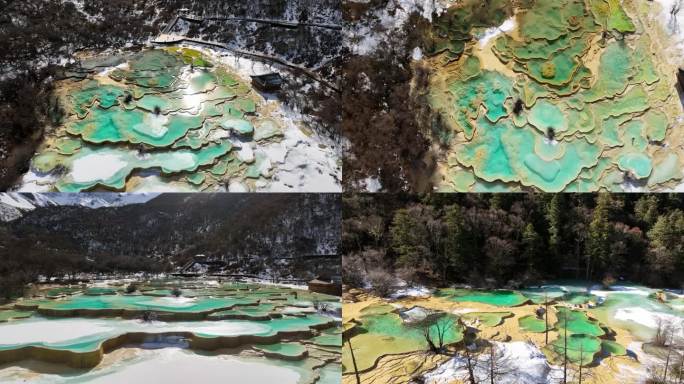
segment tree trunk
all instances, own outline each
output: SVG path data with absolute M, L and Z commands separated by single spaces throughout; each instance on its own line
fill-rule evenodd
M 545 319 L 545 344 L 548 345 L 548 334 L 549 330 L 548 323 L 549 308 L 548 299 L 548 295 L 545 291 L 545 315 L 544 313 Z
M 357 384 L 361 384 L 360 377 L 358 371 L 357 365 L 355 360 L 355 356 L 354 355 L 353 350 L 350 339 L 347 340 L 347 341 L 351 355 L 352 360 L 354 368 L 355 375 Z
M 575 275 L 578 279 L 581 269 L 581 260 L 580 243 L 578 238 L 575 239 L 577 239 L 575 243 L 575 255 L 577 264 L 576 267 Z
M 585 272 L 585 279 L 588 280 L 589 280 L 591 265 L 591 257 L 589 256 L 587 256 Z
M 467 346 L 466 349 L 466 358 L 467 368 L 469 376 L 469 380 L 470 384 L 478 384 L 475 378 L 474 374 L 474 370 L 472 364 L 472 358 L 471 354 L 467 350 Z
M 672 345 L 671 344 L 668 348 L 668 353 L 666 358 L 663 376 L 663 383 L 667 383 L 667 378 L 670 361 L 672 349 Z
M 577 384 L 582 384 L 582 371 L 583 365 L 582 367 L 583 355 L 583 347 L 584 346 L 580 345 L 580 355 L 579 374 L 579 383 Z
M 567 321 L 565 313 L 563 316 L 564 320 L 563 324 L 564 330 L 564 353 L 563 374 L 563 383 L 566 384 L 567 382 L 567 365 L 568 361 L 567 348 Z
M 493 344 L 490 344 L 490 384 L 495 384 L 495 352 Z

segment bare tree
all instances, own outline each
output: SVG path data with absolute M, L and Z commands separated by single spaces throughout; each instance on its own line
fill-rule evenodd
M 562 383 L 566 384 L 568 379 L 568 340 L 567 317 L 567 311 L 563 311 L 558 314 L 559 325 L 563 330 L 563 379 Z
M 490 341 L 488 343 L 487 352 L 484 361 L 487 368 L 487 378 L 490 384 L 494 384 L 500 381 L 500 378 L 514 371 L 509 358 L 506 354 L 505 351 L 496 344 Z
M 684 349 L 681 345 L 682 341 L 677 335 L 679 327 L 669 321 L 659 319 L 657 325 L 656 334 L 653 340 L 653 344 L 663 349 L 665 353 L 663 364 L 657 364 L 649 367 L 649 382 L 660 384 L 684 384 Z
M 445 338 L 449 330 L 450 330 L 458 323 L 449 315 L 445 315 L 444 313 L 437 312 L 428 315 L 422 320 L 416 323 L 416 326 L 420 327 L 430 350 L 435 353 L 445 353 Z
M 677 384 L 684 384 L 684 353 L 681 353 L 679 357 L 678 374 Z
M 545 321 L 545 345 L 548 345 L 549 324 L 548 315 L 549 317 L 549 306 L 548 293 L 545 289 L 544 295 L 544 299 L 545 311 L 544 315 Z
M 653 342 L 654 345 L 662 347 L 666 346 L 668 341 L 668 336 L 671 331 L 673 324 L 665 319 L 659 317 L 657 320 L 656 333 Z
M 579 384 L 582 384 L 582 380 L 583 378 L 582 373 L 584 353 L 584 348 L 582 344 L 580 344 L 580 349 L 579 351 L 580 355 L 578 367 L 579 375 L 579 379 L 578 377 Z
M 684 0 L 680 0 L 673 3 L 670 12 L 669 29 L 670 27 L 671 32 L 675 34 L 679 32 L 678 15 L 682 8 L 684 8 Z
M 464 350 L 465 366 L 467 370 L 468 374 L 468 378 L 469 384 L 478 384 L 474 373 L 476 368 L 477 362 L 473 354 L 469 349 L 467 345 Z
M 347 332 L 343 332 L 343 343 L 345 340 L 349 347 L 350 354 L 352 361 L 355 375 L 356 381 L 357 384 L 361 384 L 360 377 L 358 370 L 352 345 L 351 340 L 351 338 L 357 333 L 352 331 L 355 328 L 351 328 L 353 329 Z
M 676 328 L 673 324 L 669 323 L 665 330 L 665 345 L 667 348 L 667 352 L 663 374 L 662 382 L 667 384 L 667 378 L 670 368 L 671 359 L 673 358 L 673 353 L 676 344 L 675 339 L 675 332 Z

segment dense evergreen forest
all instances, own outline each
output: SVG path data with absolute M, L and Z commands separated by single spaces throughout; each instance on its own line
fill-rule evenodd
M 406 281 L 439 285 L 463 283 L 479 287 L 514 287 L 542 282 L 546 280 L 567 278 L 611 282 L 622 280 L 675 288 L 684 288 L 684 196 L 679 194 L 435 194 L 420 196 L 398 195 L 359 195 L 344 196 L 342 242 L 344 282 L 350 286 L 386 285 L 396 277 Z

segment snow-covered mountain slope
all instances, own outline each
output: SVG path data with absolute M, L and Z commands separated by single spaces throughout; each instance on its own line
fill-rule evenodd
M 104 207 L 115 207 L 133 204 L 142 204 L 158 196 L 156 193 L 141 193 L 137 194 L 117 193 L 41 193 L 0 193 L 0 220 L 5 221 L 9 221 L 14 220 L 22 216 L 26 212 L 31 211 L 39 207 L 62 206 L 80 206 L 94 209 Z
M 20 249 L 26 244 L 49 244 L 50 254 L 58 265 L 76 260 L 77 268 L 119 268 L 127 270 L 176 269 L 191 260 L 193 255 L 204 254 L 208 259 L 225 262 L 224 272 L 231 273 L 293 277 L 304 280 L 322 276 L 333 278 L 340 276 L 340 260 L 337 256 L 340 236 L 341 200 L 338 194 L 314 193 L 310 194 L 278 193 L 268 195 L 252 193 L 192 193 L 188 194 L 172 193 L 162 194 L 142 204 L 132 204 L 138 196 L 111 193 L 106 197 L 111 204 L 128 204 L 118 207 L 112 206 L 93 209 L 78 204 L 42 207 L 27 211 L 20 210 L 15 196 L 3 196 L 8 202 L 11 197 L 14 205 L 0 204 L 14 219 L 9 223 L 0 222 L 0 244 L 8 244 L 8 249 L 20 259 Z M 72 203 L 77 203 L 79 194 L 59 195 L 62 199 L 73 198 Z

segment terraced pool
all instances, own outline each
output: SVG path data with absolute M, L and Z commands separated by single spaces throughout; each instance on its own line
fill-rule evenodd
M 637 1 L 579 0 L 538 0 L 519 3 L 514 11 L 506 1 L 491 1 L 486 11 L 473 11 L 479 2 L 465 1 L 453 5 L 433 22 L 429 39 L 433 45 L 426 60 L 433 72 L 429 93 L 430 104 L 441 118 L 435 129 L 436 137 L 449 148 L 436 181 L 444 191 L 474 192 L 478 191 L 531 189 L 552 192 L 620 191 L 632 188 L 659 190 L 681 184 L 683 159 L 679 150 L 684 112 L 675 87 L 676 65 L 668 61 L 663 43 L 665 31 L 652 20 L 657 5 Z
M 254 383 L 267 383 L 277 376 L 281 382 L 293 384 L 323 382 L 334 382 L 335 365 L 339 366 L 341 359 L 341 333 L 337 312 L 321 312 L 314 308 L 314 302 L 328 303 L 330 308 L 340 307 L 337 298 L 296 289 L 254 284 L 208 284 L 196 281 L 142 283 L 134 290 L 121 285 L 109 285 L 105 287 L 47 288 L 41 291 L 43 297 L 14 302 L 0 310 L 0 358 L 0 381 L 28 378 L 36 382 L 114 382 L 166 364 L 175 366 L 158 376 L 159 380 L 172 372 L 188 377 L 179 367 L 190 365 L 211 367 L 222 365 L 221 369 L 192 370 L 202 382 L 214 382 L 220 377 L 253 377 Z M 55 364 L 70 375 L 56 378 L 42 370 L 34 371 L 20 363 L 30 358 L 38 364 Z M 254 368 L 256 372 L 234 372 L 235 367 Z M 121 360 L 117 356 L 124 353 L 135 357 Z
M 56 128 L 50 130 L 31 162 L 31 170 L 18 185 L 19 189 L 73 192 L 88 190 L 116 190 L 129 191 L 158 190 L 161 183 L 165 190 L 194 191 L 232 189 L 236 191 L 253 191 L 258 188 L 267 189 L 274 175 L 286 169 L 290 171 L 304 161 L 298 176 L 322 174 L 318 188 L 336 188 L 336 153 L 322 142 L 309 150 L 307 159 L 297 159 L 304 147 L 317 141 L 312 133 L 303 128 L 274 96 L 262 95 L 255 91 L 244 74 L 208 51 L 185 47 L 159 48 L 137 52 L 94 56 L 82 59 L 77 69 L 64 71 L 57 85 L 53 117 Z M 298 189 L 312 186 L 290 185 Z
M 400 372 L 395 369 L 403 360 L 412 367 L 426 363 L 425 370 L 432 366 L 425 354 L 428 348 L 423 320 L 430 314 L 438 314 L 440 320 L 428 325 L 433 339 L 437 340 L 440 323 L 449 318 L 444 340 L 455 353 L 463 348 L 465 330 L 474 330 L 477 339 L 494 341 L 506 346 L 511 342 L 522 342 L 535 344 L 522 349 L 539 351 L 535 357 L 551 368 L 562 363 L 565 350 L 572 366 L 594 367 L 604 359 L 624 359 L 604 366 L 610 367 L 614 364 L 638 364 L 631 355 L 643 359 L 630 347 L 651 341 L 656 331 L 658 318 L 682 322 L 684 313 L 678 305 L 682 295 L 634 285 L 623 285 L 607 290 L 587 282 L 561 281 L 554 284 L 520 290 L 476 290 L 461 288 L 435 289 L 431 297 L 406 297 L 394 300 L 370 298 L 367 305 L 362 301 L 345 305 L 344 327 L 349 343 L 344 343 L 343 360 L 344 382 L 353 382 L 353 364 L 349 348 L 353 348 L 357 369 L 366 379 L 397 378 Z M 548 332 L 548 345 L 545 341 L 546 321 L 538 310 L 549 309 Z M 444 363 L 457 365 L 464 363 L 456 358 L 455 362 Z M 523 347 L 511 344 L 512 349 Z M 599 375 L 610 375 L 602 370 Z

